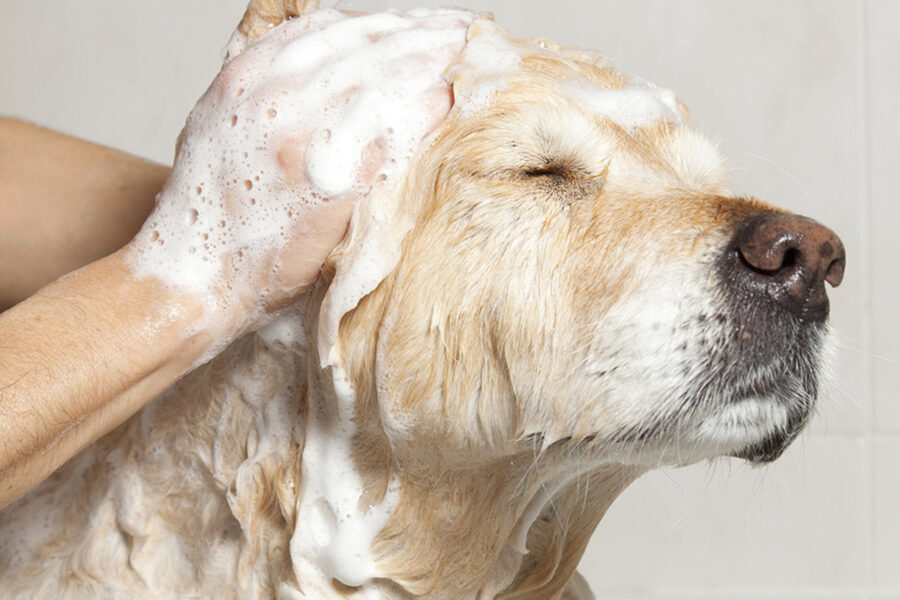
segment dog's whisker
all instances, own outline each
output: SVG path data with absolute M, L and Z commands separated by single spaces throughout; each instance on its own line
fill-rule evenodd
M 867 358 L 893 365 L 900 365 L 900 359 L 882 354 L 875 353 L 858 348 L 838 341 L 836 345 L 839 349 L 851 352 Z

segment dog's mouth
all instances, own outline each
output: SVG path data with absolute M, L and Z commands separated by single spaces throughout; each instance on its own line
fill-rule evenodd
M 824 322 L 802 322 L 784 313 L 751 303 L 730 302 L 728 297 L 719 299 L 718 307 L 698 315 L 688 327 L 694 339 L 680 358 L 671 363 L 669 372 L 680 370 L 686 377 L 668 390 L 657 386 L 656 390 L 672 394 L 664 398 L 654 397 L 664 408 L 612 434 L 598 434 L 590 447 L 613 448 L 629 461 L 645 464 L 684 464 L 718 456 L 730 456 L 756 463 L 768 463 L 780 457 L 809 421 L 815 407 L 827 345 L 828 327 Z
M 619 446 L 640 450 L 640 460 L 652 460 L 658 452 L 661 461 L 682 464 L 716 456 L 731 456 L 759 464 L 771 462 L 780 457 L 809 421 L 816 403 L 829 329 L 824 321 L 804 321 L 769 305 L 751 302 L 726 294 L 719 304 L 720 310 L 697 318 L 692 328 L 698 338 L 696 345 L 701 353 L 686 355 L 681 364 L 688 377 L 670 405 L 674 410 L 659 413 L 653 421 L 641 423 L 615 437 Z

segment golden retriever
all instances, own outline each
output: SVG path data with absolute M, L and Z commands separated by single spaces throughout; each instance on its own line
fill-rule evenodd
M 813 406 L 828 336 L 825 282 L 840 284 L 844 261 L 842 243 L 833 233 L 812 221 L 730 193 L 722 161 L 714 145 L 687 125 L 687 110 L 665 91 L 621 73 L 601 54 L 508 35 L 484 17 L 469 26 L 467 48 L 507 48 L 518 60 L 496 87 L 466 52 L 447 73 L 459 103 L 419 152 L 401 188 L 363 203 L 313 289 L 273 324 L 239 340 L 210 363 L 191 374 L 0 515 L 0 598 L 517 598 L 589 598 L 591 593 L 574 571 L 593 531 L 616 495 L 647 469 L 728 454 L 761 463 L 775 459 L 803 426 Z M 256 0 L 240 25 L 239 42 L 311 8 L 313 3 Z M 372 270 L 371 248 L 383 248 L 386 259 Z M 370 284 L 358 290 L 360 271 Z M 481 98 L 482 110 L 466 110 Z

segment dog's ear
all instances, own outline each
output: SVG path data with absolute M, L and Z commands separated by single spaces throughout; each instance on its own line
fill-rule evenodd
M 246 48 L 248 42 L 256 38 L 285 21 L 319 9 L 319 0 L 251 0 L 242 18 L 227 47 L 226 62 L 238 55 Z
M 321 366 L 334 366 L 340 361 L 341 351 L 338 347 L 338 330 L 342 317 L 356 307 L 360 300 L 374 290 L 390 273 L 398 263 L 401 252 L 401 244 L 413 225 L 413 214 L 403 200 L 406 195 L 411 193 L 412 182 L 403 177 L 395 181 L 383 181 L 375 185 L 370 193 L 360 201 L 351 219 L 347 235 L 328 259 L 334 275 L 320 307 L 317 337 L 318 350 Z

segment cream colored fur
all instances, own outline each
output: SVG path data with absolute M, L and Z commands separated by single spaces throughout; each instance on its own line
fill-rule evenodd
M 395 266 L 339 320 L 339 329 L 315 342 L 327 293 L 384 233 L 364 206 L 354 219 L 347 239 L 333 254 L 315 287 L 268 330 L 241 338 L 220 356 L 185 379 L 0 515 L 0 598 L 517 598 L 588 598 L 590 591 L 574 571 L 592 532 L 615 497 L 645 470 L 659 464 L 681 464 L 738 450 L 781 425 L 778 409 L 761 407 L 753 416 L 710 399 L 686 415 L 680 402 L 691 378 L 711 368 L 691 344 L 715 333 L 715 325 L 698 325 L 697 316 L 723 310 L 712 266 L 741 217 L 758 213 L 765 205 L 728 195 L 722 162 L 712 144 L 686 125 L 667 121 L 630 131 L 588 112 L 558 91 L 563 79 L 616 90 L 628 80 L 598 53 L 509 38 L 523 54 L 523 67 L 485 112 L 465 117 L 454 111 L 416 158 L 406 183 L 378 205 L 389 212 L 398 253 Z M 304 502 L 305 474 L 320 468 L 303 449 L 311 440 L 328 445 L 327 427 L 342 422 L 343 378 L 351 385 L 352 465 L 364 488 L 359 515 L 370 505 L 387 507 L 386 518 L 367 552 L 381 576 L 353 589 L 299 543 L 304 527 L 322 521 Z M 255 2 L 240 31 L 248 36 L 303 10 L 305 3 Z M 672 418 L 682 425 L 660 437 L 627 435 L 644 424 Z M 471 84 L 464 69 L 455 74 L 457 94 Z

